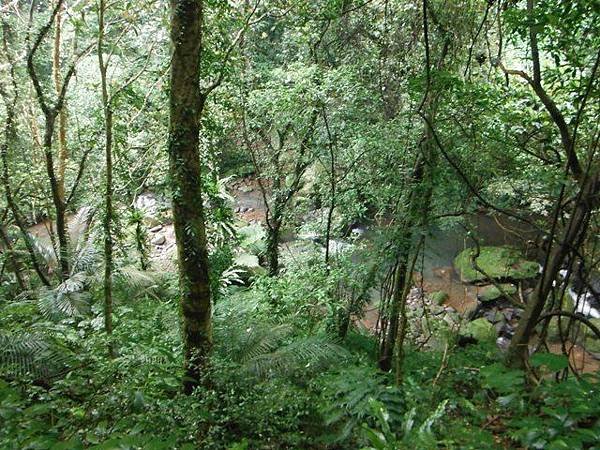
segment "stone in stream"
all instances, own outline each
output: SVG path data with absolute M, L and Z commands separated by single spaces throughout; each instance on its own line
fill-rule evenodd
M 249 186 L 240 186 L 238 190 L 243 193 L 249 193 L 254 191 L 254 188 L 253 188 Z
M 496 344 L 500 350 L 505 351 L 508 349 L 510 343 L 510 339 L 507 338 L 503 336 L 501 336 L 496 339 Z
M 490 322 L 494 324 L 497 323 L 504 321 L 504 316 L 498 310 L 494 308 L 494 309 L 484 312 L 484 318 L 485 318 Z
M 478 300 L 484 302 L 490 302 L 498 299 L 504 296 L 501 291 L 496 285 L 487 285 L 482 287 L 477 296 Z M 505 294 L 509 295 L 513 295 L 517 292 L 517 288 L 514 284 L 498 284 L 502 290 Z
M 157 225 L 149 229 L 149 231 L 152 233 L 155 233 L 162 230 L 163 228 L 163 226 L 161 225 Z
M 480 248 L 479 256 L 476 258 L 476 262 L 480 269 L 490 277 L 496 280 L 521 280 L 534 278 L 539 275 L 539 263 L 525 259 L 520 251 L 512 247 L 497 247 L 485 246 Z M 463 251 L 455 258 L 454 263 L 455 268 L 464 283 L 478 283 L 485 282 L 487 277 L 473 268 L 471 259 L 475 249 L 468 248 Z
M 166 240 L 166 238 L 164 234 L 159 234 L 161 235 L 157 235 L 154 239 L 152 239 L 151 243 L 156 246 L 159 246 L 164 244 Z
M 495 327 L 488 320 L 484 318 L 480 318 L 471 322 L 470 321 L 460 335 L 469 336 L 475 339 L 480 342 L 484 342 L 488 341 L 491 342 L 495 341 L 497 336 Z

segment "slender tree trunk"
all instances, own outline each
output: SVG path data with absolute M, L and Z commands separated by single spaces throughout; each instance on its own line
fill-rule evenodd
M 145 231 L 143 227 L 143 223 L 141 219 L 136 221 L 136 229 L 135 233 L 136 245 L 139 255 L 139 259 L 140 265 L 141 270 L 145 271 L 149 268 L 148 253 L 146 246 L 146 238 Z
M 279 244 L 282 221 L 278 214 L 270 219 L 267 227 L 266 250 L 267 263 L 269 276 L 276 276 L 279 272 Z
M 212 346 L 211 300 L 208 262 L 201 187 L 201 171 L 199 149 L 200 118 L 203 100 L 199 85 L 199 77 L 202 28 L 202 0 L 171 0 L 171 37 L 173 48 L 171 67 L 169 150 L 169 170 L 172 186 L 173 212 L 178 256 L 186 377 L 184 381 L 184 391 L 189 394 L 199 382 Z
M 28 233 L 25 221 L 21 215 L 18 207 L 14 200 L 11 187 L 6 154 L 7 152 L 7 145 L 3 144 L 1 153 L 3 169 L 2 174 L 2 180 L 5 192 L 5 196 L 8 206 L 12 213 L 16 224 L 23 237 L 26 248 L 32 265 L 41 282 L 46 286 L 50 286 L 51 284 L 39 263 L 35 250 Z
M 333 138 L 330 131 L 326 114 L 324 113 L 324 119 L 329 139 L 330 167 L 330 203 L 327 215 L 325 241 L 325 264 L 327 267 L 327 271 L 329 271 L 330 247 L 331 236 L 333 217 L 333 213 L 336 206 L 336 186 L 335 155 Z
M 54 164 L 54 160 L 52 152 L 53 137 L 55 126 L 56 114 L 47 114 L 45 120 L 44 151 L 46 162 L 46 168 L 51 187 L 52 199 L 54 205 L 56 217 L 56 229 L 59 245 L 59 253 L 60 277 L 62 281 L 68 279 L 70 275 L 69 252 L 69 243 L 66 219 L 66 206 L 61 194 L 59 184 L 55 173 Z
M 4 137 L 0 151 L 0 158 L 2 162 L 2 183 L 4 187 L 6 202 L 23 237 L 25 246 L 29 255 L 33 267 L 41 282 L 46 286 L 50 286 L 50 282 L 39 263 L 35 250 L 28 233 L 26 223 L 20 212 L 12 192 L 8 163 L 8 151 L 10 146 L 15 142 L 17 133 L 14 120 L 17 101 L 17 89 L 14 62 L 11 56 L 9 42 L 10 29 L 6 21 L 2 20 L 2 41 L 3 49 L 10 66 L 10 77 L 13 88 L 12 96 L 5 86 L 1 85 L 0 93 L 5 104 L 6 110 L 6 116 L 4 130 Z
M 69 278 L 70 274 L 68 235 L 65 217 L 66 211 L 66 204 L 60 189 L 59 181 L 56 175 L 54 164 L 53 145 L 53 138 L 56 126 L 56 120 L 63 108 L 67 91 L 68 84 L 75 70 L 74 63 L 67 72 L 62 83 L 56 102 L 52 106 L 48 102 L 42 84 L 39 79 L 35 66 L 34 60 L 35 56 L 61 9 L 65 0 L 57 0 L 57 4 L 53 9 L 49 20 L 41 29 L 33 41 L 33 45 L 29 49 L 27 56 L 27 70 L 34 87 L 38 102 L 43 112 L 45 121 L 45 127 L 43 141 L 43 148 L 46 164 L 46 169 L 51 188 L 52 198 L 56 215 L 56 224 L 59 247 L 60 278 L 63 281 Z
M 527 0 L 527 12 L 531 19 L 529 27 L 529 40 L 533 73 L 533 78 L 521 71 L 510 71 L 503 68 L 505 73 L 519 75 L 528 82 L 545 108 L 561 136 L 562 145 L 571 174 L 578 181 L 579 191 L 571 216 L 558 242 L 550 246 L 547 263 L 532 295 L 528 301 L 507 351 L 506 364 L 512 367 L 526 368 L 529 355 L 529 343 L 535 332 L 536 327 L 554 283 L 568 255 L 574 253 L 583 243 L 588 227 L 591 213 L 600 203 L 600 173 L 590 160 L 592 166 L 589 175 L 584 172 L 576 150 L 576 131 L 571 132 L 563 114 L 542 85 L 542 75 L 537 35 L 541 27 L 534 22 L 536 0 Z M 592 80 L 598 68 L 598 59 L 592 70 Z M 577 129 L 578 118 L 572 126 Z
M 590 215 L 595 205 L 599 204 L 600 186 L 600 174 L 596 174 L 585 181 L 571 217 L 558 242 L 552 246 L 546 267 L 544 269 L 542 276 L 538 282 L 532 295 L 529 299 L 507 351 L 506 361 L 507 365 L 517 368 L 525 368 L 529 355 L 529 343 L 535 332 L 536 327 L 554 283 L 569 254 L 583 243 L 588 226 Z
M 22 291 L 26 291 L 26 285 L 22 273 L 22 268 L 19 260 L 15 256 L 13 247 L 10 238 L 6 232 L 3 226 L 0 225 L 0 238 L 4 244 L 6 252 L 10 261 L 17 283 L 19 287 Z
M 112 341 L 113 323 L 112 319 L 113 311 L 112 281 L 113 265 L 113 240 L 112 231 L 113 209 L 112 201 L 113 191 L 113 171 L 112 154 L 113 132 L 113 112 L 107 84 L 107 66 L 104 60 L 105 13 L 106 7 L 105 0 L 100 0 L 99 11 L 99 27 L 97 51 L 101 81 L 101 94 L 104 113 L 105 139 L 105 212 L 103 220 L 104 242 L 104 280 L 103 284 L 104 292 L 104 311 L 105 331 L 108 337 L 108 352 L 110 357 L 114 357 L 114 346 Z
M 405 233 L 401 239 L 408 241 L 400 244 L 402 248 L 394 266 L 394 276 L 393 281 L 391 305 L 389 313 L 389 320 L 384 339 L 380 352 L 379 363 L 380 369 L 384 371 L 390 371 L 392 367 L 393 356 L 397 337 L 400 317 L 402 294 L 406 281 L 408 261 L 410 254 L 410 240 L 413 233 Z
M 63 202 L 65 202 L 65 174 L 68 157 L 67 136 L 67 119 L 66 108 L 64 105 L 58 113 L 58 140 L 59 150 L 57 182 L 59 194 Z M 59 95 L 62 88 L 61 71 L 62 15 L 64 6 L 61 2 L 55 20 L 55 31 L 53 53 L 53 76 L 56 95 Z

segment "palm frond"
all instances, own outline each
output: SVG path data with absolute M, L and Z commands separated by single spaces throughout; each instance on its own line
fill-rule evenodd
M 86 206 L 79 209 L 75 215 L 70 219 L 68 227 L 69 234 L 72 242 L 78 247 L 81 241 L 86 242 L 85 235 L 89 228 L 95 212 L 94 207 Z
M 80 272 L 75 274 L 60 284 L 55 289 L 41 288 L 39 295 L 38 306 L 42 315 L 51 320 L 55 320 L 67 317 L 78 317 L 83 316 L 89 313 L 90 305 L 89 301 L 90 297 L 89 293 L 85 290 L 88 279 L 87 274 Z
M 57 266 L 57 262 L 56 253 L 53 247 L 51 242 L 36 236 L 28 232 L 27 236 L 33 247 L 36 254 L 40 259 L 41 262 L 45 265 L 46 269 L 50 269 Z
M 72 267 L 71 269 L 72 273 L 83 272 L 92 272 L 95 268 L 97 264 L 98 260 L 98 252 L 94 247 L 91 238 L 90 238 L 77 248 L 74 255 Z

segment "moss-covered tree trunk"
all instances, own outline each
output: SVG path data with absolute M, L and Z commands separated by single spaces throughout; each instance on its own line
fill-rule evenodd
M 171 67 L 169 150 L 169 170 L 172 186 L 173 213 L 178 255 L 186 377 L 184 383 L 184 391 L 189 394 L 199 381 L 212 345 L 211 318 L 211 299 L 201 186 L 201 171 L 199 153 L 200 118 L 203 100 L 199 85 L 199 76 L 202 27 L 202 2 L 198 0 L 171 0 L 171 37 L 173 48 Z
M 104 115 L 105 149 L 105 213 L 103 219 L 104 245 L 104 278 L 103 282 L 104 298 L 104 313 L 105 331 L 108 337 L 108 353 L 110 357 L 114 357 L 114 346 L 112 341 L 113 323 L 112 317 L 113 313 L 112 277 L 113 273 L 113 235 L 112 231 L 113 211 L 113 165 L 112 158 L 113 136 L 113 118 L 112 99 L 109 94 L 108 88 L 107 67 L 104 57 L 105 19 L 106 4 L 105 0 L 100 0 L 98 15 L 99 23 L 97 48 L 99 68 L 101 81 L 101 96 Z
M 272 276 L 276 276 L 279 272 L 279 245 L 282 222 L 282 220 L 279 213 L 277 213 L 269 219 L 267 228 L 266 245 L 266 257 L 269 275 Z

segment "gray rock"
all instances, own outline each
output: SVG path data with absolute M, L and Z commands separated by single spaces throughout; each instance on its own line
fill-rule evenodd
M 501 321 L 494 324 L 497 333 L 500 334 L 502 333 L 506 326 L 506 323 L 503 321 Z
M 153 233 L 155 233 L 162 230 L 163 228 L 163 226 L 161 225 L 157 225 L 153 227 L 148 230 Z
M 165 243 L 166 239 L 165 235 L 161 234 L 162 235 L 158 235 L 153 239 L 152 239 L 151 243 L 156 246 L 162 245 Z
M 487 311 L 484 313 L 484 317 L 490 322 L 495 324 L 504 320 L 504 316 L 496 309 L 494 307 L 494 309 Z
M 502 336 L 497 338 L 496 343 L 498 347 L 500 350 L 505 351 L 507 350 L 510 343 L 510 340 L 507 338 Z

